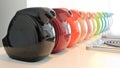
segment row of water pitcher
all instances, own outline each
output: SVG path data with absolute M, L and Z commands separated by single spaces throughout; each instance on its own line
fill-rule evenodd
M 8 28 L 7 34 L 3 39 L 3 45 L 5 49 L 8 56 L 14 59 L 31 62 L 40 60 L 46 57 L 50 54 L 59 52 L 65 49 L 65 48 L 69 48 L 73 46 L 78 43 L 82 42 L 94 36 L 107 31 L 108 30 L 109 30 L 112 24 L 112 13 L 104 12 L 86 12 L 80 11 L 76 9 L 59 8 L 55 8 L 39 7 L 34 7 L 32 8 L 27 8 L 17 11 L 15 15 L 11 20 L 10 24 Z

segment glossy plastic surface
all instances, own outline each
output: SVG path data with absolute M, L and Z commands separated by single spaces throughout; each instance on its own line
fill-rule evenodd
M 91 19 L 92 15 L 88 12 L 85 13 L 86 18 L 86 22 L 88 27 L 88 31 L 86 36 L 85 39 L 89 39 L 92 34 L 93 30 L 93 24 Z
M 71 38 L 70 42 L 68 46 L 68 48 L 74 46 L 78 41 L 80 37 L 81 33 L 81 27 L 77 19 L 75 19 L 73 15 L 70 16 L 72 17 L 68 18 L 68 20 L 67 20 L 70 25 L 71 29 Z M 69 11 L 71 14 L 73 14 L 71 11 Z M 69 10 L 65 11 L 68 12 L 68 11 Z
M 63 8 L 53 8 L 53 9 L 56 13 L 56 20 L 55 20 L 50 21 L 54 23 L 52 23 L 55 29 L 56 35 L 56 39 L 55 46 L 52 52 L 52 53 L 56 53 L 61 51 L 67 47 L 69 42 L 70 42 L 71 36 L 71 30 L 70 25 L 67 20 L 68 20 L 68 19 L 71 15 L 68 11 L 67 9 Z
M 93 25 L 93 31 L 90 37 L 95 36 L 95 32 L 97 31 L 97 24 L 95 18 L 95 13 L 91 13 L 91 17 L 92 15 L 91 20 L 91 21 Z
M 100 18 L 98 13 L 95 13 L 95 20 L 97 24 L 97 32 L 96 30 L 95 35 L 97 35 L 101 33 L 102 25 L 101 18 Z
M 113 23 L 113 17 L 112 19 L 113 13 L 108 13 L 108 17 L 109 25 L 108 31 L 110 29 Z
M 106 24 L 105 20 L 103 18 L 104 16 L 102 12 L 98 12 L 99 17 L 100 19 L 99 20 L 102 24 L 101 30 L 100 33 L 104 32 L 104 31 Z
M 107 24 L 105 30 L 105 31 L 109 30 L 113 22 L 112 19 L 112 15 L 114 14 L 110 13 L 104 12 L 104 18 Z
M 49 20 L 55 17 L 55 15 L 54 11 L 48 8 L 25 8 L 27 9 L 23 9 L 19 11 L 18 11 L 11 21 L 9 26 L 7 34 L 5 38 L 3 38 L 3 44 L 6 51 L 9 57 L 13 58 L 14 59 L 25 61 L 31 62 L 40 60 L 48 56 L 51 52 L 54 46 L 55 42 L 54 28 L 53 27 L 49 22 Z
M 79 39 L 78 42 L 82 42 L 85 38 L 87 34 L 88 29 L 87 24 L 85 21 L 84 14 L 81 13 L 83 12 L 80 12 L 77 10 L 72 9 L 71 12 L 73 13 L 73 17 L 77 20 L 78 20 L 79 23 L 81 28 L 81 34 Z

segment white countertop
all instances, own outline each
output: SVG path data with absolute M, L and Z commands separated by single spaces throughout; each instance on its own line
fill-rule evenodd
M 97 38 L 99 37 L 97 36 L 95 37 L 83 42 L 84 43 L 80 43 L 73 47 L 65 50 L 59 53 L 50 55 L 50 56 L 46 58 L 41 61 L 35 62 L 33 63 L 29 62 L 25 62 L 14 60 L 8 57 L 6 53 L 5 52 L 3 47 L 0 48 L 0 68 L 120 68 L 120 53 L 116 53 L 104 52 L 100 51 L 86 50 L 85 47 L 87 44 L 91 42 Z

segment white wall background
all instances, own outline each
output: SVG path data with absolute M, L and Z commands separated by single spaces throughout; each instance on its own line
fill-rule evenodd
M 111 7 L 110 11 L 114 13 L 113 18 L 113 24 L 111 28 L 111 31 L 115 34 L 120 35 L 120 4 L 119 0 L 111 0 Z
M 27 7 L 27 1 L 25 0 L 0 0 L 0 46 L 2 46 L 2 39 L 6 34 L 9 23 L 12 17 L 13 17 L 17 10 Z
M 27 0 L 27 7 L 48 7 L 53 8 L 58 7 L 73 8 L 74 8 L 85 11 L 108 11 L 109 13 L 110 9 L 110 0 Z

